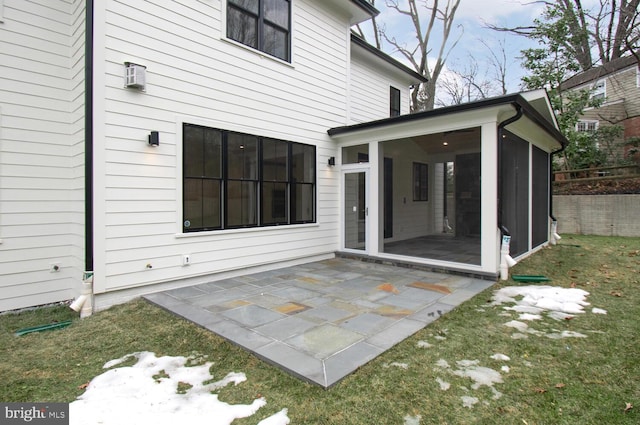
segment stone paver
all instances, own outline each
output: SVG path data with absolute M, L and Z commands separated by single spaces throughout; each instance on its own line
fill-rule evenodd
M 441 274 L 410 268 L 364 262 L 352 259 L 337 258 L 295 266 L 146 295 L 147 300 L 201 326 L 246 349 L 263 359 L 304 380 L 329 388 L 360 367 L 491 285 L 495 282 L 470 277 Z

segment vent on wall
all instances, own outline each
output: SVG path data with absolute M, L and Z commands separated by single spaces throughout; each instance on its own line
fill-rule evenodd
M 135 64 L 130 62 L 125 62 L 125 87 L 130 88 L 135 88 L 144 91 L 145 89 L 146 80 L 145 76 L 146 72 L 146 67 L 142 65 Z

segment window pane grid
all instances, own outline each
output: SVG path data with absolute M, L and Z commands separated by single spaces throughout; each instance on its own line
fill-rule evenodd
M 282 225 L 315 222 L 315 190 L 316 168 L 315 146 L 192 125 L 184 123 L 183 128 L 183 152 L 184 156 L 183 183 L 183 232 L 190 232 L 234 228 Z
M 229 0 L 227 4 L 227 37 L 283 60 L 290 61 L 290 0 L 257 0 L 251 1 Z

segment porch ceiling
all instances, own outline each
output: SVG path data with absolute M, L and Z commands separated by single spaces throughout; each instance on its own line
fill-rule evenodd
M 412 141 L 427 153 L 431 155 L 447 153 L 458 151 L 470 151 L 479 150 L 481 138 L 480 127 L 475 127 L 467 129 L 448 131 L 432 134 L 416 136 L 411 138 Z

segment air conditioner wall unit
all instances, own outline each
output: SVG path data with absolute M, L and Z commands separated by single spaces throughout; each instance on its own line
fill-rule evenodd
M 144 91 L 146 88 L 146 68 L 145 66 L 129 62 L 125 62 L 125 81 L 124 86 L 127 88 L 135 88 Z

